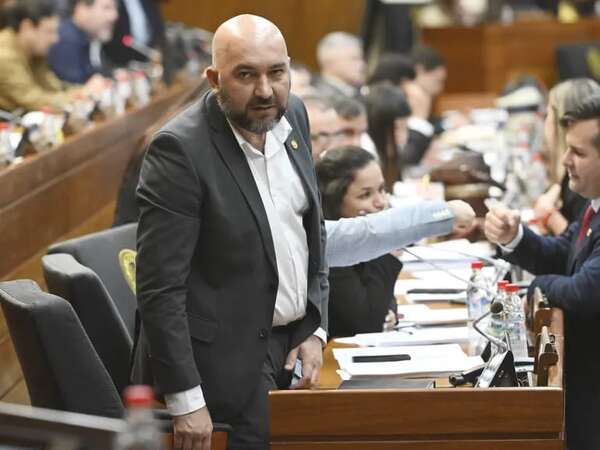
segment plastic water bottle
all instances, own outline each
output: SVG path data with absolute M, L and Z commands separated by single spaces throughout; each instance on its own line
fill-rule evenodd
M 473 321 L 483 314 L 487 308 L 489 311 L 489 306 L 490 300 L 485 288 L 487 288 L 487 281 L 483 275 L 481 270 L 483 267 L 483 262 L 479 261 L 471 262 L 471 267 L 472 271 L 469 285 L 466 292 L 468 313 L 469 320 Z
M 134 385 L 126 388 L 123 395 L 125 404 L 127 408 L 127 427 L 125 431 L 120 434 L 117 440 L 117 449 L 122 450 L 158 450 L 162 449 L 161 435 L 159 431 L 153 415 L 152 407 L 154 396 L 152 389 L 148 386 L 142 385 Z
M 508 284 L 506 287 L 507 329 L 510 341 L 511 348 L 515 359 L 524 358 L 528 357 L 527 333 L 525 321 L 525 316 L 522 298 L 518 295 L 519 287 L 515 284 Z
M 504 341 L 505 338 L 506 326 L 507 298 L 506 286 L 508 285 L 508 281 L 504 280 L 497 281 L 497 289 L 494 301 L 495 302 L 502 304 L 503 308 L 501 312 L 496 314 L 492 314 L 489 321 L 487 329 L 488 334 L 500 340 Z

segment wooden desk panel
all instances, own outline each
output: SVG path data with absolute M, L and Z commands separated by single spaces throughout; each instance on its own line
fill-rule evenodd
M 541 20 L 519 21 L 511 25 L 489 24 L 470 28 L 458 27 L 426 28 L 422 30 L 422 38 L 425 43 L 437 49 L 447 61 L 448 75 L 445 93 L 486 92 L 499 92 L 510 79 L 517 75 L 526 73 L 538 76 L 549 88 L 557 82 L 556 49 L 563 44 L 585 42 L 600 40 L 600 19 L 585 19 L 573 24 L 565 24 L 552 20 Z
M 559 354 L 559 363 L 551 374 L 551 387 L 507 388 L 493 388 L 489 389 L 444 387 L 424 390 L 375 389 L 371 390 L 334 390 L 339 384 L 339 378 L 335 372 L 338 367 L 331 350 L 340 344 L 329 343 L 324 355 L 324 362 L 319 389 L 308 391 L 275 391 L 270 393 L 272 445 L 273 450 L 309 448 L 316 450 L 336 450 L 360 448 L 364 450 L 412 449 L 417 450 L 446 450 L 493 449 L 500 450 L 535 449 L 556 450 L 564 448 L 564 391 L 562 387 L 562 364 L 564 356 L 562 348 L 562 311 L 553 310 L 551 331 L 556 337 Z

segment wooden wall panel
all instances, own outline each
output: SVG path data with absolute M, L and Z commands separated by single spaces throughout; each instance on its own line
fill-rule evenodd
M 195 0 L 172 0 L 164 4 L 163 11 L 166 18 L 172 21 L 178 21 L 203 28 L 210 31 L 214 31 L 220 23 L 233 16 L 244 13 L 250 13 L 263 16 L 274 22 L 282 30 L 288 45 L 289 53 L 293 60 L 307 64 L 313 68 L 317 68 L 315 55 L 316 43 L 327 33 L 333 31 L 346 31 L 354 33 L 359 33 L 363 12 L 364 0 L 321 0 L 317 1 L 305 0 L 263 0 L 256 2 L 233 0 L 225 0 L 202 2 Z

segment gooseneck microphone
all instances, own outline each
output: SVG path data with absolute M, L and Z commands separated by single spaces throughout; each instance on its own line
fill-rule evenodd
M 160 58 L 160 52 L 136 40 L 132 35 L 126 35 L 122 37 L 122 42 L 125 47 L 128 47 L 136 51 L 146 57 L 150 61 L 155 61 Z
M 500 314 L 504 309 L 502 303 L 498 302 L 492 302 L 490 306 L 490 310 L 473 321 L 472 325 L 475 330 L 482 336 L 487 340 L 491 342 L 499 348 L 504 352 L 509 351 L 509 346 L 503 341 L 481 330 L 478 325 L 481 321 L 487 317 L 492 314 Z

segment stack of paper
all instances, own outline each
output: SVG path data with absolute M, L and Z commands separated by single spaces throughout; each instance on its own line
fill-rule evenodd
M 432 309 L 422 304 L 416 305 L 405 305 L 399 306 L 397 310 L 400 324 L 403 322 L 411 322 L 419 326 L 435 325 L 454 324 L 465 324 L 468 320 L 468 313 L 466 308 L 456 308 Z
M 334 340 L 341 343 L 358 345 L 367 347 L 420 345 L 458 343 L 469 341 L 469 329 L 466 327 L 439 327 L 411 329 L 401 329 L 397 331 L 376 333 L 358 334 L 352 337 L 340 338 Z
M 351 377 L 391 375 L 400 375 L 410 377 L 433 377 L 444 376 L 469 369 L 484 363 L 479 356 L 473 357 L 467 356 L 457 344 L 444 345 L 392 347 L 388 348 L 362 348 L 334 349 L 333 353 L 342 371 Z M 398 354 L 409 355 L 410 359 L 404 361 L 390 362 L 353 362 L 353 356 L 394 355 Z

